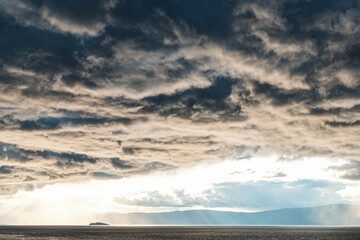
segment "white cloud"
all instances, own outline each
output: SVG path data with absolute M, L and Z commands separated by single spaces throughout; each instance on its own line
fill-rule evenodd
M 221 209 L 221 207 L 231 206 L 228 210 L 237 210 L 250 211 L 295 206 L 311 206 L 319 204 L 328 204 L 340 201 L 351 201 L 358 200 L 354 194 L 349 194 L 355 186 L 334 177 L 328 167 L 334 164 L 334 160 L 322 158 L 306 158 L 301 160 L 289 161 L 274 156 L 269 158 L 257 158 L 196 164 L 185 168 L 154 172 L 150 174 L 132 176 L 118 180 L 109 180 L 105 181 L 95 180 L 71 181 L 49 185 L 30 192 L 20 191 L 12 196 L 0 196 L 0 203 L 3 207 L 0 216 L 8 224 L 86 224 L 90 216 L 106 214 L 112 212 L 149 212 L 164 211 L 176 209 L 194 209 L 202 208 Z M 268 176 L 279 171 L 285 172 L 287 176 L 274 177 L 270 182 Z M 229 195 L 233 190 L 235 195 L 246 192 L 246 197 L 238 199 Z M 17 214 L 29 205 L 33 206 L 31 211 L 22 212 L 21 216 Z M 50 214 L 59 214 L 59 218 L 49 218 Z M 265 198 L 269 199 L 266 207 L 262 202 Z M 16 208 L 16 211 L 11 212 L 4 210 Z M 36 214 L 37 218 L 27 218 L 33 214 Z M 340 194 L 334 193 L 333 188 Z M 281 198 L 280 203 L 275 199 Z

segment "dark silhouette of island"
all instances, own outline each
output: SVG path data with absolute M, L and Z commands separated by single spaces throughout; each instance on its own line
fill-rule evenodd
M 355 205 L 339 204 L 337 205 L 331 205 L 315 207 L 299 208 L 291 208 L 267 211 L 249 213 L 241 212 L 202 210 L 195 210 L 153 213 L 130 213 L 126 214 L 110 213 L 98 217 L 113 224 L 132 224 L 139 225 L 143 224 L 166 225 L 360 225 L 360 205 Z
M 93 223 L 88 224 L 91 226 L 105 226 L 109 225 L 109 224 L 101 222 L 95 222 Z

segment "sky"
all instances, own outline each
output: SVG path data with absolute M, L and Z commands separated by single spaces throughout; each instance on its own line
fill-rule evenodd
M 51 0 L 0 0 L 0 224 L 86 224 L 96 216 L 103 214 L 138 212 L 158 212 L 193 209 L 206 209 L 250 212 L 293 207 L 307 207 L 340 203 L 355 204 L 360 202 L 360 1 L 316 0 L 243 1 L 189 0 L 99 0 L 95 1 Z

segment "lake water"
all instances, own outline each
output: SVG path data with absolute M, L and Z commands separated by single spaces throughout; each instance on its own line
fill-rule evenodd
M 161 227 L 157 226 L 145 227 L 89 226 L 0 226 L 0 239 L 12 240 L 25 239 L 48 239 L 52 240 L 85 239 L 127 239 L 131 240 L 174 239 L 196 239 L 200 240 L 219 239 L 235 239 L 239 240 L 246 239 L 258 239 L 281 240 L 290 239 L 313 240 L 317 239 L 336 240 L 360 240 L 360 227 L 254 227 L 205 227 L 201 226 L 187 227 Z

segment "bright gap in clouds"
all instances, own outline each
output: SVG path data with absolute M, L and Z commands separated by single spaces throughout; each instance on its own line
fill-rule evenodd
M 266 157 L 248 158 L 218 162 L 198 164 L 181 168 L 114 180 L 91 180 L 61 183 L 56 183 L 30 192 L 20 191 L 14 195 L 1 197 L 1 209 L 0 216 L 3 221 L 9 224 L 88 224 L 88 220 L 104 214 L 134 212 L 156 212 L 195 209 L 206 209 L 240 211 L 248 212 L 289 207 L 300 207 L 359 201 L 360 196 L 351 192 L 356 186 L 349 181 L 338 179 L 330 166 L 340 166 L 345 161 L 311 157 L 288 161 L 276 156 Z

